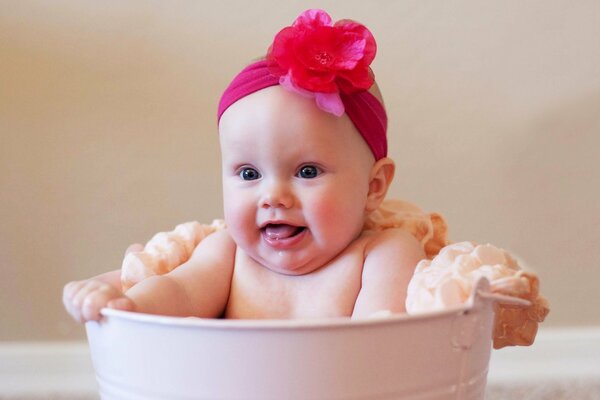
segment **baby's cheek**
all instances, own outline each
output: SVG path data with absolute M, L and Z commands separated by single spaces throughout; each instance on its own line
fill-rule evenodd
M 246 214 L 243 208 L 233 204 L 224 203 L 224 216 L 226 225 L 228 230 L 233 237 L 236 238 L 243 232 L 243 228 L 245 224 Z
M 344 201 L 337 199 L 332 199 L 324 198 L 319 203 L 314 212 L 314 216 L 318 219 L 320 226 L 329 232 L 336 233 L 347 230 L 349 225 L 353 225 L 352 221 L 355 217 L 351 214 L 355 214 L 352 208 L 348 208 Z
M 338 234 L 347 233 L 353 235 L 362 229 L 364 222 L 364 215 L 366 195 L 358 194 L 355 188 L 347 188 L 348 190 L 340 190 L 337 196 L 325 196 L 321 202 L 318 213 L 320 218 L 328 227 L 330 231 Z M 338 195 L 345 193 L 345 195 Z
M 331 224 L 334 223 L 340 223 L 340 217 L 338 203 L 329 201 L 322 201 L 315 212 L 315 216 L 321 224 L 332 227 Z
M 236 195 L 227 199 L 224 203 L 225 222 L 226 222 L 228 231 L 236 243 L 243 246 L 256 241 L 257 230 L 256 221 L 256 204 L 251 197 L 242 193 L 236 193 Z

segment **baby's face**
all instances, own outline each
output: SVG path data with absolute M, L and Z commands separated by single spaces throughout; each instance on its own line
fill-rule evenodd
M 364 221 L 370 174 L 375 158 L 347 116 L 336 117 L 317 108 L 314 101 L 289 92 L 279 86 L 274 86 L 245 97 L 232 105 L 223 115 L 219 124 L 222 159 L 225 221 L 234 240 L 249 256 L 271 270 L 285 274 L 298 275 L 309 273 L 326 264 L 343 250 L 360 234 Z

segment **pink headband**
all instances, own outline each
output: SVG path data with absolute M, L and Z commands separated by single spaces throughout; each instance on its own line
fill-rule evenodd
M 232 81 L 222 95 L 218 107 L 218 122 L 227 108 L 240 99 L 262 89 L 280 84 L 286 88 L 302 95 L 315 98 L 318 107 L 339 117 L 345 112 L 353 123 L 371 150 L 376 160 L 387 156 L 387 116 L 383 105 L 367 90 L 374 82 L 369 65 L 374 58 L 376 46 L 371 34 L 365 27 L 353 21 L 345 20 L 333 25 L 328 14 L 321 10 L 307 10 L 291 25 L 278 33 L 267 55 L 267 59 L 256 62 L 243 69 Z M 331 36 L 337 35 L 348 43 L 341 47 L 338 40 L 334 49 L 323 41 L 323 36 L 332 43 Z M 320 41 L 320 47 L 315 50 L 315 46 L 306 46 L 306 42 L 313 44 Z M 317 65 L 306 65 L 316 59 Z M 306 48 L 310 48 L 312 52 L 306 53 Z

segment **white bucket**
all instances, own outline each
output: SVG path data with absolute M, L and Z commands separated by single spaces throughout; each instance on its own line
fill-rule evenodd
M 414 316 L 403 315 L 361 320 L 339 319 L 307 320 L 224 320 L 166 317 L 104 309 L 102 322 L 87 322 L 86 327 L 93 361 L 102 399 L 136 400 L 243 399 L 305 400 L 312 399 L 483 399 L 490 356 L 493 321 L 493 300 L 486 296 L 489 284 L 481 280 L 468 306 Z

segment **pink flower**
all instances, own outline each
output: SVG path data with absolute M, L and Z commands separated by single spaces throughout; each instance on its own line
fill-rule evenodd
M 282 29 L 276 36 L 267 53 L 267 61 L 272 74 L 280 77 L 280 83 L 287 88 L 316 98 L 318 106 L 339 116 L 345 111 L 338 93 L 350 94 L 357 91 L 370 89 L 374 81 L 373 73 L 369 67 L 376 54 L 376 45 L 373 35 L 365 26 L 350 20 L 342 20 L 333 24 L 330 16 L 324 10 L 312 9 L 304 12 L 294 21 L 293 25 Z

